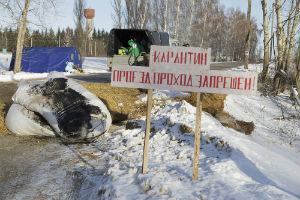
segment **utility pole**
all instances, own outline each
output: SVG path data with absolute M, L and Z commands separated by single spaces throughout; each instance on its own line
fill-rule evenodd
M 31 48 L 33 45 L 33 40 L 31 36 Z
M 250 46 L 250 37 L 251 23 L 250 18 L 251 20 L 251 0 L 248 0 L 248 4 L 247 19 L 247 32 L 245 48 L 245 59 L 244 68 L 247 69 L 248 69 L 249 56 Z

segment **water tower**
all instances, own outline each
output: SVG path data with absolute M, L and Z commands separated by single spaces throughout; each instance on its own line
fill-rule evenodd
M 84 15 L 86 19 L 86 32 L 88 40 L 88 45 L 89 53 L 92 54 L 92 29 L 93 31 L 92 19 L 94 18 L 95 14 L 95 10 L 93 9 L 84 9 Z

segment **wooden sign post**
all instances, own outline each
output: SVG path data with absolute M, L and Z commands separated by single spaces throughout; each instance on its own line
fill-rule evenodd
M 257 88 L 257 73 L 249 72 L 225 71 L 209 70 L 210 64 L 210 49 L 197 48 L 193 47 L 180 47 L 158 46 L 151 46 L 150 61 L 149 67 L 135 66 L 113 66 L 111 76 L 111 86 L 117 87 L 138 88 L 148 89 L 147 104 L 146 128 L 144 144 L 143 159 L 142 173 L 147 173 L 150 126 L 152 102 L 152 89 L 167 90 L 171 90 L 197 92 L 197 101 L 196 122 L 194 148 L 193 175 L 193 180 L 198 180 L 198 170 L 200 147 L 201 118 L 203 93 L 235 94 L 250 95 L 256 94 Z
M 143 159 L 142 172 L 143 174 L 147 173 L 148 163 L 148 158 L 149 140 L 150 130 L 151 122 L 151 118 L 152 100 L 152 94 L 153 90 L 152 89 L 148 89 L 147 100 L 147 105 L 146 122 L 146 126 L 144 142 Z
M 194 180 L 198 180 L 198 167 L 199 163 L 200 145 L 201 124 L 202 106 L 203 94 L 201 93 L 197 93 L 196 114 L 196 123 L 195 127 L 194 146 L 194 151 L 193 170 L 193 174 L 192 179 Z

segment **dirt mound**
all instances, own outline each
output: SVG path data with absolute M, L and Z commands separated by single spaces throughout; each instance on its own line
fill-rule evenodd
M 5 117 L 7 113 L 9 108 L 13 102 L 12 99 L 13 94 L 14 94 L 17 89 L 17 85 L 14 83 L 1 83 L 0 88 L 0 127 L 0 134 L 7 133 L 12 133 L 6 128 L 5 121 Z
M 202 109 L 207 112 L 213 115 L 214 116 L 219 112 L 223 111 L 224 105 L 224 100 L 226 99 L 226 95 L 220 94 L 216 94 L 204 93 L 202 104 Z M 191 95 L 185 97 L 177 98 L 174 99 L 178 100 L 184 100 L 188 102 L 194 106 L 196 106 L 196 93 L 192 93 Z
M 215 115 L 216 119 L 218 119 L 222 125 L 229 128 L 233 128 L 233 129 L 238 131 L 241 132 L 245 133 L 247 135 L 251 134 L 255 127 L 253 122 L 248 122 L 237 120 L 232 116 L 227 113 L 223 112 L 219 112 Z
M 6 106 L 5 104 L 0 102 L 0 133 L 10 133 L 10 131 L 6 128 L 5 121 L 5 116 L 7 112 Z
M 114 123 L 130 119 L 135 119 L 146 114 L 146 104 L 144 103 L 138 104 L 134 103 L 139 100 L 137 96 L 142 93 L 140 90 L 132 88 L 127 88 L 111 87 L 109 83 L 81 83 L 85 88 L 94 94 L 104 102 L 108 108 L 111 114 Z
M 202 109 L 207 112 L 209 113 L 217 119 L 219 120 L 222 125 L 244 133 L 247 135 L 251 134 L 254 129 L 254 123 L 252 122 L 248 122 L 237 120 L 232 116 L 227 113 L 223 112 L 224 106 L 224 100 L 226 99 L 226 95 L 220 94 L 216 94 L 204 93 L 203 100 Z M 184 100 L 195 106 L 196 106 L 196 93 L 192 93 L 191 95 L 184 97 L 180 98 L 176 98 L 176 100 Z M 186 131 L 181 127 L 182 129 L 182 133 Z

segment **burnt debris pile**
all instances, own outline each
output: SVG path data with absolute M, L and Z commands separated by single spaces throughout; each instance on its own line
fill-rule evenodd
M 102 101 L 79 84 L 71 79 L 65 77 L 59 73 L 53 73 L 48 76 L 46 82 L 42 83 L 40 82 L 20 83 L 18 89 L 12 98 L 14 102 L 10 108 L 6 118 L 6 124 L 9 130 L 17 134 L 22 135 L 58 136 L 62 138 L 66 141 L 72 142 L 89 140 L 106 132 L 111 124 L 111 116 L 107 108 Z

